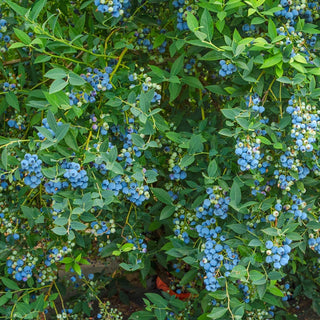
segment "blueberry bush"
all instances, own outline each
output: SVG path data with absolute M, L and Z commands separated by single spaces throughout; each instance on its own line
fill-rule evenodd
M 319 212 L 320 166 L 320 107 L 319 2 L 314 0 L 167 0 L 35 0 L 4 0 L 0 5 L 0 189 L 0 319 L 121 319 L 125 317 L 105 297 L 105 286 L 112 287 L 124 275 L 138 273 L 141 286 L 146 287 L 148 278 L 156 276 L 159 292 L 147 292 L 144 297 L 144 308 L 129 315 L 130 319 L 184 320 L 229 319 L 296 319 L 291 313 L 290 300 L 306 297 L 312 301 L 312 308 L 320 314 L 320 216 Z M 97 273 L 92 265 L 97 261 L 106 267 Z M 108 272 L 111 262 L 119 265 L 113 273 Z

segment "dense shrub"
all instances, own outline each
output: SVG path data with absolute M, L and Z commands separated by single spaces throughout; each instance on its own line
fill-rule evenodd
M 319 280 L 320 229 L 318 192 L 320 171 L 318 142 L 320 123 L 318 78 L 320 74 L 319 45 L 319 1 L 231 0 L 227 1 L 187 0 L 163 1 L 159 0 L 7 1 L 1 3 L 0 63 L 2 92 L 0 96 L 0 174 L 1 282 L 0 313 L 3 319 L 120 319 L 122 315 L 105 298 L 104 287 L 113 287 L 117 278 L 138 270 L 142 287 L 151 276 L 159 275 L 157 288 L 165 288 L 161 275 L 166 273 L 171 280 L 168 292 L 146 293 L 145 310 L 134 312 L 129 319 L 291 319 L 288 300 L 305 296 L 312 300 L 313 309 L 320 313 Z M 121 264 L 115 272 L 85 272 L 83 267 L 97 260 L 107 266 L 114 260 Z M 77 293 L 70 299 L 70 291 Z

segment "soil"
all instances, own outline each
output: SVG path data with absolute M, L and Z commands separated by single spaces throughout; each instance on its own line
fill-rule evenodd
M 297 305 L 296 307 L 292 306 L 289 311 L 293 314 L 297 315 L 297 319 L 300 320 L 320 320 L 320 316 L 312 310 L 312 301 L 308 299 L 301 299 Z

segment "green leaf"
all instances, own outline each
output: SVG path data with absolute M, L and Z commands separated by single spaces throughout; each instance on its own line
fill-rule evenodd
M 261 230 L 268 235 L 275 236 L 279 236 L 280 234 L 280 230 L 275 228 L 268 228 Z
M 199 135 L 192 135 L 192 136 L 189 142 L 189 149 L 188 151 L 191 155 L 198 152 L 202 152 L 204 148 L 202 140 L 202 135 L 198 134 Z
M 281 290 L 275 286 L 270 286 L 268 289 L 269 292 L 276 296 L 283 297 L 284 297 L 284 293 L 281 291 L 283 290 Z
M 163 220 L 169 218 L 175 211 L 175 207 L 170 205 L 165 207 L 164 207 L 161 212 L 160 216 L 160 220 Z
M 37 0 L 39 1 L 35 2 L 31 9 L 31 11 L 29 15 L 29 18 L 34 21 L 36 20 L 40 13 L 42 9 L 43 9 L 47 2 L 47 0 Z
M 111 162 L 113 163 L 108 162 L 106 165 L 106 169 L 111 171 L 117 174 L 123 174 L 123 169 L 121 165 L 119 164 L 121 163 L 115 162 Z
M 150 301 L 158 307 L 161 308 L 166 308 L 168 304 L 168 301 L 163 298 L 159 295 L 154 293 L 147 293 L 145 294 Z
M 55 68 L 48 71 L 48 72 L 44 74 L 44 78 L 45 77 L 56 80 L 57 79 L 62 79 L 66 77 L 67 75 L 66 71 L 63 69 L 59 68 Z
M 11 106 L 18 111 L 20 111 L 19 102 L 17 97 L 15 93 L 8 91 L 5 95 L 6 102 L 7 102 L 9 106 Z
M 12 298 L 11 294 L 12 295 L 9 291 L 8 293 L 4 294 L 0 297 L 0 306 L 2 306 L 8 302 L 8 301 L 12 299 Z
M 248 231 L 246 226 L 241 224 L 231 224 L 226 226 L 231 229 L 236 233 L 241 234 L 247 233 L 246 232 Z
M 274 23 L 271 18 L 270 18 L 268 22 L 268 34 L 271 39 L 272 40 L 278 36 L 278 35 L 275 24 Z
M 49 94 L 50 94 L 60 91 L 65 88 L 68 84 L 68 82 L 67 82 L 62 79 L 57 79 L 55 80 L 54 80 L 49 89 Z
M 240 114 L 241 110 L 242 109 L 236 108 L 232 108 L 234 109 L 221 109 L 221 111 L 225 117 L 231 120 L 235 120 L 236 117 Z
M 67 232 L 66 228 L 62 227 L 56 227 L 51 230 L 55 233 L 55 234 L 60 235 L 62 236 L 67 234 Z
M 190 86 L 191 87 L 193 87 L 199 89 L 204 89 L 203 85 L 202 84 L 198 78 L 190 76 L 185 76 L 182 78 L 182 82 Z
M 222 129 L 219 131 L 219 134 L 229 137 L 231 137 L 235 134 L 233 132 L 226 128 Z
M 26 47 L 24 46 L 26 45 L 21 42 L 17 42 L 13 43 L 11 46 L 10 44 L 9 50 L 12 50 L 17 48 Z
M 137 146 L 138 147 L 143 147 L 145 145 L 145 141 L 141 138 L 139 134 L 132 133 L 131 135 L 133 144 Z
M 37 56 L 34 62 L 34 64 L 43 63 L 47 62 L 51 60 L 51 57 L 46 55 L 40 55 L 38 56 Z
M 256 285 L 256 288 L 260 299 L 262 299 L 263 298 L 266 291 L 267 286 L 265 285 L 267 284 L 264 284 L 260 285 Z
M 267 68 L 269 68 L 277 64 L 282 61 L 282 54 L 280 53 L 277 54 L 265 60 L 260 68 L 262 69 Z
M 172 200 L 170 196 L 167 191 L 164 190 L 159 188 L 151 188 L 151 189 L 155 196 L 159 201 L 164 203 L 168 205 L 173 205 L 172 202 Z
M 185 285 L 189 283 L 191 283 L 192 280 L 194 280 L 198 272 L 198 269 L 192 269 L 190 270 L 186 273 L 185 273 L 183 277 L 180 281 L 181 286 L 182 285 Z
M 260 272 L 256 270 L 252 270 L 249 272 L 250 280 L 254 282 L 263 278 L 264 278 L 264 275 Z
M 155 311 L 154 312 L 157 319 L 158 320 L 165 320 L 167 317 L 167 311 L 164 309 L 155 309 Z
M 188 27 L 190 30 L 190 31 L 194 32 L 199 26 L 198 20 L 197 19 L 192 13 L 188 11 L 187 14 L 187 23 Z
M 75 272 L 79 275 L 83 274 L 82 273 L 81 270 L 81 266 L 80 268 L 79 264 L 75 263 L 74 265 L 73 263 L 73 268 Z
M 50 141 L 53 141 L 53 136 L 51 132 L 47 129 L 43 127 L 40 127 L 36 126 L 35 128 L 47 139 Z
M 69 72 L 69 83 L 74 86 L 80 86 L 86 83 L 86 81 L 80 76 L 72 72 Z
M 130 316 L 129 320 L 154 320 L 155 318 L 153 313 L 146 311 L 137 311 L 139 312 L 135 312 Z
M 200 20 L 201 30 L 203 32 L 207 35 L 209 41 L 211 41 L 211 40 L 213 36 L 214 25 L 213 24 L 213 20 L 211 16 L 211 15 L 207 9 L 206 8 L 203 12 Z
M 212 298 L 219 300 L 224 300 L 226 297 L 226 293 L 227 292 L 223 291 L 217 290 L 219 291 L 211 292 L 209 293 L 210 297 L 214 297 Z
M 70 124 L 63 124 L 60 126 L 58 126 L 57 131 L 56 138 L 58 142 L 60 141 L 65 137 L 69 130 L 70 126 Z
M 192 164 L 195 160 L 195 157 L 192 155 L 186 155 L 181 159 L 180 163 L 180 167 L 183 169 L 187 167 Z
M 64 217 L 58 217 L 58 218 L 54 220 L 54 224 L 59 226 L 63 226 L 67 224 L 68 222 L 68 218 Z
M 9 5 L 13 10 L 21 16 L 25 16 L 28 10 L 28 9 L 25 8 L 20 6 L 17 4 L 9 0 L 5 0 L 7 1 L 5 3 Z
M 59 262 L 65 264 L 69 264 L 74 262 L 74 259 L 70 257 L 66 257 L 64 258 Z
M 181 72 L 183 70 L 184 60 L 184 55 L 181 55 L 180 57 L 176 59 L 172 65 L 170 73 L 171 76 L 174 76 Z
M 1 277 L 1 280 L 5 286 L 6 287 L 12 290 L 20 290 L 19 286 L 16 283 L 16 282 L 10 279 L 3 277 Z
M 85 230 L 87 227 L 88 226 L 80 222 L 76 221 L 72 221 L 70 224 L 71 228 L 75 230 Z
M 58 124 L 57 126 L 56 120 L 52 112 L 50 111 L 52 110 L 48 110 L 47 117 L 47 119 L 49 126 L 54 132 L 56 135 L 58 128 Z
M 212 319 L 220 319 L 222 317 L 227 313 L 228 309 L 223 307 L 216 307 L 212 309 L 210 314 L 209 314 L 206 316 Z
M 5 170 L 7 170 L 8 166 L 8 151 L 7 147 L 5 148 L 4 148 L 1 154 L 1 158 L 2 166 L 3 164 Z
M 29 45 L 31 42 L 31 38 L 23 31 L 19 29 L 15 28 L 13 28 L 14 30 L 15 35 L 17 36 L 19 40 L 21 40 L 24 44 Z
M 171 102 L 175 100 L 179 95 L 181 91 L 182 87 L 182 84 L 174 83 L 170 83 L 169 85 L 170 101 Z
M 239 205 L 241 201 L 241 190 L 239 184 L 237 180 L 234 180 L 233 184 L 232 185 L 230 193 L 230 197 L 231 201 L 232 201 L 237 205 Z
M 215 177 L 218 169 L 218 164 L 217 166 L 216 160 L 212 160 L 209 164 L 208 169 L 208 176 L 211 177 Z
M 268 145 L 272 145 L 272 142 L 265 137 L 263 136 L 257 136 L 256 140 L 257 139 L 260 139 L 261 143 Z

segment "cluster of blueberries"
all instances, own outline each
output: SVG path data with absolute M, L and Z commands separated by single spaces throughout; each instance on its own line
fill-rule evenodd
M 230 197 L 226 193 L 222 191 L 222 188 L 218 186 L 214 186 L 213 188 L 206 188 L 206 192 L 210 197 L 204 200 L 202 206 L 196 208 L 196 215 L 198 219 L 205 219 L 209 218 L 210 220 L 213 215 L 222 219 L 227 219 L 228 206 L 230 202 Z
M 284 297 L 282 297 L 282 301 L 287 301 L 293 298 L 293 294 L 289 291 L 288 290 L 290 289 L 290 285 L 289 283 L 285 283 L 281 289 L 284 291 Z
M 314 105 L 307 104 L 304 102 L 299 103 L 293 96 L 288 103 L 289 105 L 286 110 L 291 116 L 292 120 L 292 125 L 291 136 L 295 141 L 296 147 L 299 151 L 304 152 L 312 152 L 314 148 L 312 144 L 316 142 L 316 136 L 319 132 L 319 128 L 318 124 L 320 119 L 316 106 Z
M 52 248 L 54 249 L 50 249 L 45 259 L 45 260 L 44 264 L 48 267 L 49 267 L 53 264 L 54 264 L 58 261 L 62 260 L 64 255 L 67 251 L 67 248 L 60 250 L 56 248 Z
M 139 186 L 136 182 L 131 181 L 130 177 L 127 176 L 127 182 L 119 175 L 110 180 L 104 180 L 102 183 L 102 189 L 109 190 L 113 191 L 115 196 L 119 196 L 120 190 L 124 196 L 131 202 L 138 206 L 142 205 L 142 203 L 150 198 L 149 187 L 146 185 Z
M 98 131 L 99 128 L 100 130 L 100 134 L 103 136 L 107 135 L 109 127 L 109 124 L 107 122 L 103 122 L 102 126 L 99 127 L 97 123 L 98 120 L 95 114 L 91 114 L 90 117 L 90 121 L 92 124 L 92 128 L 94 131 Z
M 179 165 L 175 165 L 172 169 L 172 173 L 169 174 L 170 181 L 171 180 L 184 180 L 187 176 L 187 175 L 186 171 L 182 170 L 180 166 Z
M 71 252 L 72 252 L 72 247 L 75 243 L 68 243 L 68 247 L 67 244 L 59 249 L 55 247 L 48 250 L 48 251 L 44 259 L 44 264 L 41 264 L 38 271 L 39 271 L 37 282 L 43 285 L 48 282 L 52 281 L 57 278 L 57 276 L 53 266 L 55 266 L 57 262 L 61 261 L 65 255 Z
M 287 23 L 286 27 L 280 26 L 277 30 L 278 35 L 286 36 L 285 41 L 281 40 L 279 43 L 287 46 L 293 44 L 292 50 L 290 54 L 290 58 L 294 58 L 298 52 L 302 52 L 307 62 L 312 63 L 310 58 L 311 58 L 310 52 L 312 52 L 312 47 L 314 47 L 317 41 L 317 34 L 313 34 L 304 33 L 296 31 L 294 26 L 291 26 Z
M 55 133 L 50 127 L 48 123 L 48 122 L 47 118 L 43 118 L 42 123 L 42 127 L 46 129 L 51 133 L 53 139 L 54 137 L 55 139 Z M 37 133 L 39 138 L 41 139 L 39 140 L 43 140 L 45 139 L 44 135 L 40 132 Z M 62 122 L 60 121 L 56 124 L 59 126 L 63 125 L 62 124 Z
M 270 240 L 266 241 L 265 245 L 267 250 L 266 252 L 267 256 L 265 261 L 270 264 L 273 264 L 274 269 L 279 269 L 284 266 L 288 264 L 290 258 L 289 255 L 290 251 L 291 253 L 291 248 L 289 245 L 292 241 L 287 238 L 286 238 L 280 246 L 274 245 L 274 243 Z
M 126 238 L 128 243 L 134 244 L 133 250 L 139 250 L 141 254 L 142 253 L 146 253 L 147 251 L 147 244 L 145 243 L 143 238 L 128 238 L 128 237 Z
M 12 119 L 8 120 L 7 125 L 8 123 L 9 128 L 12 128 L 20 130 L 25 130 L 26 128 L 24 124 L 22 123 L 24 119 L 23 118 L 20 114 L 15 121 L 15 119 Z
M 26 153 L 28 154 L 25 154 L 24 158 L 21 162 L 21 169 L 27 173 L 25 177 L 24 178 L 24 183 L 32 188 L 35 188 L 40 185 L 43 175 L 41 171 L 41 166 L 42 162 L 38 157 L 37 155 L 33 155 Z
M 76 105 L 80 106 L 84 103 L 92 103 L 96 101 L 96 97 L 98 92 L 102 91 L 111 90 L 113 85 L 110 82 L 110 75 L 113 69 L 109 65 L 104 70 L 103 72 L 96 68 L 92 69 L 93 68 L 88 68 L 86 74 L 82 74 L 81 77 L 92 86 L 93 90 L 88 93 L 83 91 L 75 92 L 72 90 L 69 94 L 68 92 L 69 97 L 69 101 L 70 105 Z
M 189 4 L 191 2 L 187 0 L 174 0 L 172 3 L 172 4 L 177 11 L 177 29 L 181 31 L 187 30 L 189 29 L 186 20 L 186 16 L 187 12 L 191 12 L 193 10 L 193 6 Z
M 309 247 L 313 250 L 319 254 L 320 254 L 320 237 L 315 238 L 313 237 L 311 238 L 309 238 L 308 243 Z
M 141 73 L 139 75 L 136 73 L 130 74 L 128 77 L 129 81 L 132 82 L 139 80 L 142 85 L 142 90 L 146 92 L 151 89 L 155 89 L 154 96 L 151 101 L 151 103 L 155 103 L 160 104 L 161 98 L 161 93 L 160 95 L 157 91 L 161 91 L 161 85 L 159 84 L 153 83 L 151 77 L 150 77 L 145 73 L 144 72 L 144 68 L 140 68 Z M 137 86 L 135 85 L 137 84 L 131 84 L 129 88 L 131 89 Z M 136 97 L 137 103 L 138 103 L 140 99 L 140 94 Z
M 192 75 L 194 73 L 195 69 L 194 67 L 195 67 L 196 60 L 193 58 L 192 58 L 185 64 L 184 68 L 184 72 L 188 74 L 188 75 Z
M 288 212 L 294 214 L 294 218 L 298 218 L 302 220 L 306 220 L 308 219 L 307 214 L 305 211 L 302 211 L 306 208 L 307 204 L 306 202 L 305 202 L 300 198 L 296 195 L 289 193 L 288 194 L 292 201 L 292 204 L 289 209 Z
M 232 62 L 228 63 L 224 60 L 220 60 L 219 65 L 220 63 L 221 69 L 219 70 L 219 74 L 221 77 L 225 77 L 232 74 L 237 71 L 237 70 L 236 66 L 231 63 Z
M 67 181 L 56 181 L 53 180 L 46 182 L 44 185 L 46 192 L 50 194 L 55 194 L 59 191 L 63 189 L 68 188 L 69 185 Z
M 140 49 L 142 47 L 149 51 L 152 51 L 153 49 L 153 42 L 152 44 L 153 39 L 151 38 L 150 29 L 151 28 L 144 28 L 140 30 L 135 32 L 136 42 L 137 44 L 136 49 Z M 158 45 L 158 49 L 159 53 L 164 53 L 166 49 L 167 43 L 167 42 L 165 39 L 159 47 Z M 159 34 L 163 34 L 167 31 L 165 29 L 161 29 Z
M 64 169 L 66 169 L 66 172 L 64 173 L 64 177 L 68 179 L 74 189 L 78 187 L 82 189 L 86 189 L 88 185 L 88 178 L 86 170 L 81 169 L 80 164 L 74 162 L 70 162 L 64 161 L 61 166 Z
M 276 218 L 279 214 L 282 211 L 293 214 L 295 219 L 307 220 L 308 219 L 307 214 L 304 210 L 307 204 L 300 198 L 296 195 L 292 195 L 291 193 L 287 193 L 288 197 L 291 199 L 290 203 L 284 204 L 285 205 L 281 205 L 280 201 L 275 207 L 275 211 L 272 215 L 268 216 L 268 220 L 271 221 L 275 221 Z
M 265 110 L 265 109 L 261 104 L 260 106 L 261 100 L 261 99 L 257 93 L 252 94 L 254 95 L 248 96 L 246 98 L 246 104 L 249 109 L 250 107 L 252 111 L 260 113 L 260 114 L 264 112 Z
M 274 15 L 277 17 L 283 17 L 289 21 L 293 25 L 296 21 L 298 17 L 305 20 L 308 23 L 312 23 L 315 18 L 319 18 L 319 12 L 318 14 L 319 7 L 319 3 L 316 1 L 314 2 L 302 0 L 295 1 L 285 0 L 281 0 L 280 5 L 283 9 L 275 12 Z
M 0 51 L 1 49 L 2 53 L 3 51 L 7 51 L 8 47 L 9 46 L 7 46 L 11 39 L 10 36 L 5 34 L 7 31 L 7 24 L 8 26 L 7 20 L 3 19 L 0 19 L 0 43 L 2 42 Z
M 32 188 L 35 188 L 39 186 L 43 177 L 41 170 L 41 166 L 42 162 L 37 155 L 33 155 L 26 153 L 24 158 L 21 162 L 21 172 L 25 172 L 27 173 L 24 178 L 24 183 Z M 86 170 L 81 170 L 80 164 L 73 162 L 62 161 L 61 167 L 66 170 L 64 174 L 64 178 L 67 178 L 73 188 L 79 188 L 83 189 L 87 188 L 88 184 L 88 178 Z M 46 182 L 44 186 L 47 193 L 55 194 L 59 191 L 68 187 L 69 183 L 67 181 L 51 180 Z
M 245 303 L 249 303 L 250 301 L 250 293 L 249 288 L 248 286 L 241 283 L 241 284 L 238 285 L 238 287 L 242 292 L 244 296 L 243 302 L 244 301 Z
M 130 1 L 128 0 L 94 0 L 94 3 L 97 7 L 97 11 L 99 11 L 103 13 L 108 13 L 112 14 L 113 17 L 118 18 L 124 15 L 125 11 L 130 7 Z
M 93 231 L 92 231 L 95 236 L 100 236 L 105 234 L 108 235 L 115 232 L 115 224 L 113 219 L 109 220 L 111 221 L 97 221 L 91 222 L 91 227 Z
M 219 236 L 222 230 L 220 226 L 216 226 L 216 220 L 213 216 L 223 219 L 227 218 L 228 206 L 230 199 L 222 190 L 222 188 L 218 186 L 214 186 L 213 188 L 207 188 L 206 192 L 209 196 L 209 198 L 205 199 L 201 207 L 196 207 L 196 216 L 198 219 L 198 223 L 195 228 L 199 236 L 200 237 L 205 239 L 204 256 L 199 265 L 204 268 L 206 275 L 204 283 L 208 291 L 216 291 L 220 286 L 217 278 L 216 273 L 220 268 L 223 265 L 226 271 L 224 275 L 228 276 L 230 272 L 239 262 L 239 256 L 227 245 L 218 243 L 218 238 L 222 243 L 227 239 L 222 235 Z
M 260 163 L 261 158 L 262 160 L 262 155 L 260 151 L 261 142 L 260 139 L 257 139 L 251 135 L 251 136 L 247 135 L 247 136 L 241 139 L 241 138 L 238 139 L 235 151 L 235 154 L 240 157 L 237 161 L 241 171 L 244 171 L 252 169 L 252 170 L 257 169 Z M 264 167 L 266 168 L 268 166 L 267 163 Z
M 29 259 L 26 255 L 21 258 L 17 259 L 17 257 L 13 255 L 14 256 L 10 256 L 6 263 L 7 269 L 7 273 L 12 276 L 15 280 L 19 281 L 23 281 L 26 282 L 33 275 L 33 271 L 35 267 L 35 263 L 34 259 Z
M 250 34 L 256 31 L 257 30 L 255 25 L 244 24 L 242 27 L 242 31 L 248 34 Z
M 190 242 L 190 238 L 188 233 L 187 232 L 182 230 L 187 229 L 189 228 L 186 226 L 185 225 L 185 216 L 186 215 L 182 214 L 180 216 L 173 219 L 174 228 L 174 232 L 175 236 L 176 236 L 187 244 Z M 197 222 L 193 221 L 190 224 L 190 226 L 196 225 L 194 224 Z M 184 232 L 181 232 L 182 231 Z
M 6 92 L 10 91 L 14 91 L 18 88 L 17 87 L 16 83 L 14 83 L 4 82 L 3 87 L 3 91 Z
M 0 168 L 0 192 L 1 192 L 9 187 L 8 178 L 8 174 L 1 174 L 1 171 L 5 171 L 4 169 Z M 17 179 L 14 175 L 12 178 L 12 182 L 18 181 L 17 180 Z M 21 188 L 18 184 L 17 186 L 16 184 L 15 189 L 19 191 Z M 22 172 L 23 171 L 19 170 L 20 174 L 20 178 L 24 177 L 23 176 Z
M 279 169 L 274 170 L 274 175 L 277 180 L 278 178 L 278 187 L 283 190 L 290 191 L 290 189 L 293 184 L 297 179 L 291 175 L 287 174 L 288 168 L 289 169 L 298 174 L 298 178 L 299 180 L 303 179 L 308 176 L 310 172 L 309 168 L 303 165 L 299 159 L 292 158 L 291 155 L 290 151 L 288 151 L 283 155 L 281 155 L 280 160 L 282 168 L 279 168 L 279 166 L 275 166 Z
M 203 259 L 200 262 L 200 266 L 205 270 L 206 274 L 204 281 L 205 286 L 208 291 L 214 292 L 221 287 L 218 281 L 216 272 L 217 273 L 223 265 L 226 270 L 224 274 L 226 278 L 235 266 L 240 262 L 238 254 L 233 251 L 228 245 L 218 243 L 213 239 L 209 237 L 206 239 Z M 224 238 L 221 240 L 221 236 L 220 241 L 226 240 Z
M 125 167 L 132 165 L 134 160 L 132 156 L 141 157 L 142 153 L 138 147 L 133 144 L 132 137 L 132 133 L 136 133 L 138 132 L 134 127 L 134 120 L 135 119 L 131 118 L 127 121 L 129 122 L 129 126 L 126 128 L 124 133 L 120 133 L 119 137 L 120 141 L 123 141 L 122 149 L 117 158 L 118 161 L 122 161 L 125 160 Z
M 302 201 L 303 200 L 296 195 L 292 195 L 291 193 L 287 193 L 288 197 L 292 200 L 290 202 L 286 204 L 282 204 L 278 201 L 279 202 L 275 205 L 275 209 L 272 214 L 269 215 L 268 218 L 269 221 L 275 221 L 281 212 L 289 213 L 293 214 L 295 219 L 307 220 L 308 219 L 307 214 L 304 210 L 306 206 L 306 202 Z

